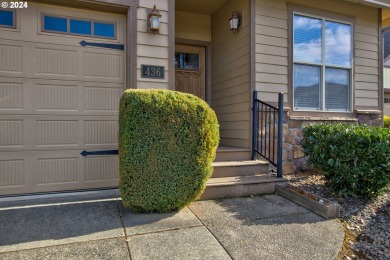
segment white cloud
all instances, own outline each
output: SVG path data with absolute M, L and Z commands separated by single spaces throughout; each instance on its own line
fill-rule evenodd
M 338 25 L 330 29 L 326 29 L 326 54 L 325 52 L 326 58 L 326 62 L 335 65 L 350 66 L 351 60 L 351 27 L 347 25 Z
M 321 51 L 322 53 L 321 46 L 322 46 L 321 39 L 317 39 L 309 42 L 294 44 L 294 60 L 297 61 L 317 62 L 321 62 Z
M 312 18 L 301 16 L 295 15 L 294 18 L 294 28 L 297 29 L 305 30 L 320 29 L 322 28 L 322 20 Z

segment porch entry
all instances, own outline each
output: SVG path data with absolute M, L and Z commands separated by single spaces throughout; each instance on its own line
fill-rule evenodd
M 205 47 L 187 45 L 175 44 L 175 87 L 176 91 L 178 91 L 192 94 L 206 101 L 205 68 Z

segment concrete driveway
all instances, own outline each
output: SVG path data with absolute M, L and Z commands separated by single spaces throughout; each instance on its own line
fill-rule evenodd
M 139 214 L 124 208 L 120 199 L 115 196 L 111 198 L 82 194 L 76 197 L 44 198 L 36 200 L 0 202 L 0 259 L 165 259 L 310 259 L 334 259 L 342 246 L 344 234 L 341 224 L 335 220 L 327 220 L 277 195 L 270 195 L 210 201 L 197 201 L 177 214 Z

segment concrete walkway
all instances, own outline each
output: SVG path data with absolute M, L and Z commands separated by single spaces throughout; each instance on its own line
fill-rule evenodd
M 344 234 L 341 224 L 335 220 L 326 220 L 295 204 L 277 195 L 260 196 L 212 201 L 198 201 L 176 214 L 137 214 L 123 207 L 121 201 L 116 198 L 105 199 L 73 198 L 61 198 L 24 201 L 0 202 L 0 259 L 165 259 L 317 259 L 334 259 L 342 245 Z

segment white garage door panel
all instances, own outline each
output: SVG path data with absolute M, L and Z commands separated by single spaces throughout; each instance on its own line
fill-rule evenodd
M 77 81 L 91 81 L 123 83 L 125 72 L 125 60 L 123 51 L 85 46 L 87 47 L 78 46 L 58 45 L 7 40 L 0 40 L 0 77 L 26 77 L 32 79 L 42 78 L 47 79 L 59 79 Z
M 86 159 L 78 154 L 79 151 L 60 151 L 50 152 L 44 151 L 42 152 L 25 152 L 16 154 L 12 153 L 0 153 L 0 170 L 1 174 L 0 183 L 0 195 L 24 193 L 81 189 L 108 187 L 115 187 L 118 183 L 118 156 L 93 156 Z
M 120 98 L 125 86 L 125 52 L 120 50 L 80 46 L 80 40 L 117 44 L 125 44 L 125 27 L 126 17 L 122 15 L 46 5 L 42 4 L 29 3 L 29 9 L 17 10 L 17 29 L 13 31 L 0 29 L 0 195 L 111 187 L 118 186 L 118 155 L 107 155 L 83 157 L 79 154 L 84 150 L 92 151 L 117 149 L 118 129 L 118 111 Z M 115 22 L 117 26 L 117 39 L 114 40 L 41 32 L 41 13 Z
M 29 115 L 40 114 L 51 115 L 49 114 L 74 115 L 117 115 L 118 111 L 118 106 L 123 89 L 123 83 L 87 82 L 36 79 L 20 78 L 0 77 L 0 115 L 18 114 Z
M 118 137 L 118 124 L 117 117 L 107 116 L 66 116 L 44 115 L 5 115 L 0 117 L 0 152 L 11 151 L 54 150 L 59 150 L 79 149 L 80 151 L 86 149 L 116 149 Z

